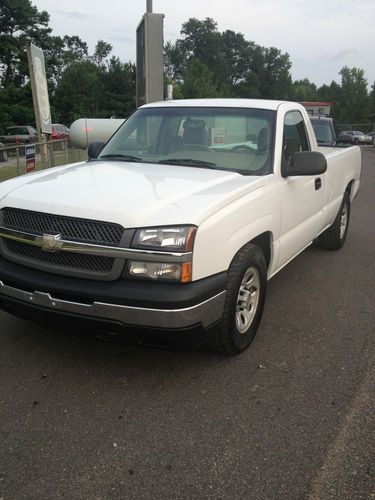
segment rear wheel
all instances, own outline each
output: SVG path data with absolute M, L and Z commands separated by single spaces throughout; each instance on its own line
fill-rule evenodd
M 336 217 L 332 225 L 326 230 L 318 237 L 318 245 L 322 248 L 330 250 L 339 250 L 344 245 L 346 238 L 348 230 L 350 217 L 350 197 L 348 192 L 345 192 L 340 208 Z
M 230 354 L 238 353 L 246 349 L 254 338 L 262 315 L 266 293 L 267 269 L 263 253 L 256 245 L 248 244 L 240 250 L 233 260 L 228 272 L 228 280 L 224 313 L 222 321 L 210 340 L 210 345 L 214 350 Z

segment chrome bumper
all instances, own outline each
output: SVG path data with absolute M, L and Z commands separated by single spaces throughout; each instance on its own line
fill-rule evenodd
M 205 329 L 222 318 L 226 292 L 224 291 L 196 305 L 182 309 L 157 309 L 127 306 L 100 302 L 89 304 L 68 301 L 54 298 L 48 293 L 42 292 L 28 292 L 7 285 L 0 281 L 0 298 L 5 297 L 23 302 L 29 306 L 42 307 L 57 313 L 68 314 L 75 314 L 89 318 L 119 322 L 123 325 L 167 329 L 174 329 L 187 328 L 201 323 Z

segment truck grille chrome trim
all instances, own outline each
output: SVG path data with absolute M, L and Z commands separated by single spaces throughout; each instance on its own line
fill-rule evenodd
M 146 257 L 148 261 L 156 262 L 179 263 L 191 261 L 192 252 L 171 252 L 144 250 L 100 245 L 95 244 L 64 240 L 60 238 L 56 238 L 53 244 L 52 239 L 48 239 L 45 234 L 39 235 L 15 230 L 0 226 L 0 237 L 22 243 L 27 244 L 46 249 L 46 240 L 50 242 L 51 250 L 57 250 L 66 252 L 70 252 L 107 257 L 137 260 L 144 260 Z
M 31 293 L 5 284 L 0 280 L 0 297 L 7 297 L 24 302 L 32 306 L 43 307 L 55 312 L 80 315 L 105 320 L 115 321 L 125 325 L 170 329 L 186 328 L 201 323 L 205 329 L 221 319 L 223 312 L 226 292 L 224 291 L 194 306 L 181 309 L 161 309 L 145 308 L 97 302 L 91 304 L 68 301 L 54 298 L 48 293 L 36 291 Z

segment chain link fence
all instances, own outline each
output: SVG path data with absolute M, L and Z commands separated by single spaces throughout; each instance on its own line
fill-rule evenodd
M 87 151 L 74 148 L 70 146 L 69 141 L 65 140 L 56 140 L 48 142 L 28 144 L 18 144 L 10 145 L 0 144 L 0 182 L 14 177 L 26 174 L 30 172 L 87 160 Z M 29 154 L 35 148 L 35 154 L 33 159 Z

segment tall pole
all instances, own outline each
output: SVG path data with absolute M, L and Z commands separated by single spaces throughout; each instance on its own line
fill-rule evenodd
M 147 0 L 147 8 L 146 12 L 148 13 L 152 13 L 153 12 L 152 1 L 153 0 Z

